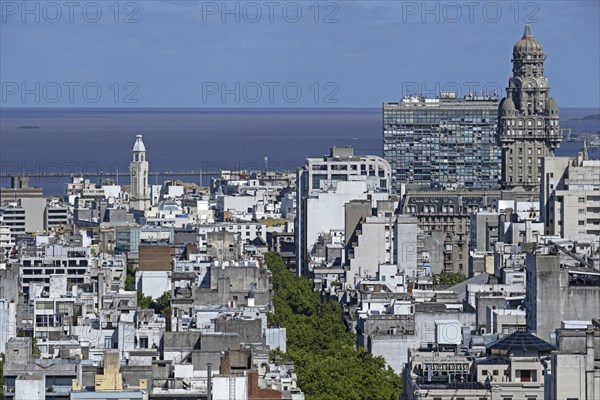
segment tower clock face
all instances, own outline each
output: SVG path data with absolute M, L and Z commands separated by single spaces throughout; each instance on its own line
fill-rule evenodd
M 136 170 L 134 169 L 131 170 L 131 175 L 135 177 L 137 174 Z

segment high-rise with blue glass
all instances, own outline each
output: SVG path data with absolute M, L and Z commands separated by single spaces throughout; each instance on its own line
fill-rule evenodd
M 402 183 L 409 187 L 439 189 L 447 188 L 460 189 L 495 189 L 500 187 L 501 159 L 501 152 L 497 142 L 497 116 L 499 101 L 496 95 L 469 95 L 458 99 L 454 93 L 442 93 L 439 98 L 429 99 L 419 96 L 407 96 L 398 103 L 389 103 L 384 106 L 383 124 L 384 138 L 383 156 L 391 165 L 394 191 L 398 192 Z

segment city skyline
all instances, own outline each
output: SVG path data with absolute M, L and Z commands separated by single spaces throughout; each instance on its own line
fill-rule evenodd
M 510 75 L 511 44 L 518 40 L 526 23 L 530 23 L 537 38 L 547 46 L 546 74 L 551 77 L 550 86 L 561 107 L 596 107 L 600 104 L 598 47 L 599 4 L 592 1 L 539 3 L 476 2 L 472 9 L 458 3 L 429 2 L 425 9 L 420 2 L 320 2 L 316 3 L 292 2 L 287 8 L 276 2 L 268 9 L 261 3 L 230 2 L 231 8 L 225 9 L 217 2 L 117 2 L 118 7 L 96 2 L 98 7 L 55 9 L 47 6 L 48 2 L 33 2 L 40 7 L 25 11 L 18 2 L 2 1 L 0 30 L 2 53 L 10 56 L 1 58 L 2 107 L 372 107 L 418 92 L 432 96 L 445 89 L 458 89 L 460 96 L 472 91 L 493 90 L 504 92 Z
M 599 399 L 600 390 L 600 145 L 599 2 L 467 1 L 133 1 L 0 1 L 0 400 L 83 400 L 92 398 L 142 400 L 316 400 Z

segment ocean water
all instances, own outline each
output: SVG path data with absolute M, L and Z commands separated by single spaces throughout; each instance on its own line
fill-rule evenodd
M 264 169 L 265 165 L 272 170 L 293 170 L 304 164 L 305 157 L 317 157 L 328 153 L 330 146 L 353 146 L 357 154 L 382 155 L 382 108 L 340 109 L 74 109 L 18 109 L 2 108 L 0 112 L 0 171 L 4 174 L 51 173 L 59 172 L 68 173 L 104 171 L 110 174 L 120 170 L 119 183 L 128 183 L 127 169 L 131 156 L 131 150 L 137 134 L 143 134 L 151 171 L 213 171 L 223 169 Z M 573 128 L 572 134 L 600 132 L 600 121 L 581 121 L 582 116 L 599 113 L 597 109 L 561 109 L 561 127 Z M 47 195 L 63 194 L 68 178 L 45 178 L 31 178 L 31 185 L 43 187 Z M 581 147 L 581 142 L 563 142 L 558 155 L 574 155 Z M 189 176 L 182 179 L 192 182 L 207 184 L 209 177 Z M 600 158 L 600 149 L 596 148 L 591 151 L 591 157 Z M 9 178 L 1 178 L 0 186 L 9 186 Z M 152 178 L 152 183 L 160 183 L 167 178 Z M 23 126 L 36 126 L 40 129 L 18 129 Z

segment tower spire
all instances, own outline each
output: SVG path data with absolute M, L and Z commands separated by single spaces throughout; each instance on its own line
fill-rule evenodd
M 531 26 L 526 24 L 522 38 L 513 47 L 513 75 L 509 80 L 506 99 L 501 103 L 499 110 L 498 130 L 503 154 L 503 187 L 508 190 L 516 189 L 531 192 L 538 191 L 541 180 L 541 159 L 553 155 L 562 138 L 559 128 L 558 104 L 550 95 L 550 89 L 543 71 L 545 56 L 542 45 L 533 37 Z

